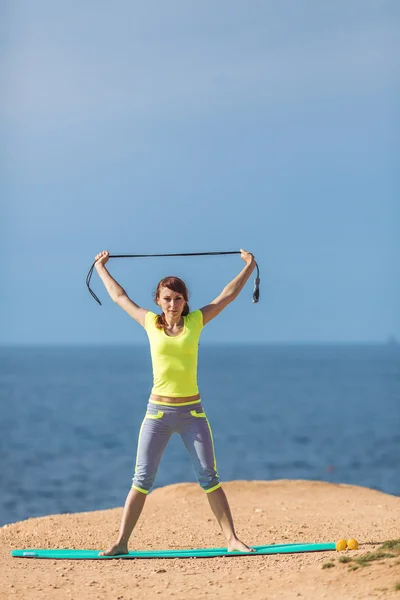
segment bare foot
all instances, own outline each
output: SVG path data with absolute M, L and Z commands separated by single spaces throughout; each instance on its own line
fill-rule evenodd
M 251 548 L 242 542 L 237 538 L 233 539 L 228 545 L 228 552 L 238 551 L 239 552 L 254 552 L 256 551 L 252 548 Z
M 123 544 L 123 543 L 119 544 L 117 543 L 109 547 L 106 551 L 99 553 L 99 556 L 112 556 L 124 554 L 128 554 L 128 548 L 127 544 Z

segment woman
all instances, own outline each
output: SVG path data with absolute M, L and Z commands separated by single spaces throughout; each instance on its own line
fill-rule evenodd
M 128 296 L 125 291 L 111 276 L 105 266 L 109 258 L 108 250 L 96 255 L 95 267 L 111 298 L 146 330 L 150 343 L 154 382 L 145 417 L 140 430 L 138 444 L 135 472 L 131 489 L 126 500 L 117 541 L 100 555 L 114 556 L 128 553 L 128 541 L 141 513 L 148 493 L 152 486 L 162 454 L 172 433 L 176 432 L 180 434 L 191 457 L 200 484 L 206 493 L 209 503 L 226 538 L 228 551 L 252 551 L 236 535 L 229 505 L 218 476 L 211 429 L 201 404 L 197 381 L 198 342 L 202 328 L 236 298 L 249 278 L 255 266 L 254 255 L 241 249 L 241 257 L 246 264 L 242 271 L 226 286 L 218 297 L 202 309 L 189 312 L 187 289 L 183 281 L 175 277 L 165 277 L 158 285 L 155 297 L 156 304 L 163 310 L 161 316 L 138 306 Z

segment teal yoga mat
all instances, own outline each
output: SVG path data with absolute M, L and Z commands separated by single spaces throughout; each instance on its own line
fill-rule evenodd
M 311 543 L 305 544 L 289 544 L 258 546 L 253 546 L 256 552 L 227 552 L 227 548 L 215 548 L 171 550 L 133 551 L 128 554 L 112 556 L 99 556 L 100 550 L 47 549 L 31 549 L 15 550 L 11 551 L 11 556 L 21 558 L 73 559 L 112 559 L 117 558 L 130 559 L 171 558 L 191 558 L 196 557 L 200 558 L 225 556 L 227 557 L 267 555 L 270 554 L 295 553 L 321 551 L 328 551 L 337 549 L 335 543 Z

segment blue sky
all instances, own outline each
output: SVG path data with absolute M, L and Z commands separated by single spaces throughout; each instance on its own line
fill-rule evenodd
M 15 0 L 2 8 L 0 39 L 3 90 L 0 101 L 1 269 L 1 344 L 71 344 L 146 343 L 144 331 L 110 301 L 95 273 L 92 287 L 104 302 L 100 308 L 86 291 L 85 277 L 95 254 L 104 248 L 115 254 L 251 250 L 261 269 L 261 302 L 253 306 L 250 281 L 240 297 L 203 331 L 207 342 L 350 342 L 385 341 L 390 334 L 400 337 L 400 260 L 399 145 L 400 5 L 395 1 L 310 1 L 130 2 L 73 2 L 66 4 Z M 110 260 L 110 270 L 137 303 L 153 310 L 152 293 L 160 277 L 173 273 L 188 281 L 193 309 L 208 303 L 242 267 L 241 259 L 233 257 Z

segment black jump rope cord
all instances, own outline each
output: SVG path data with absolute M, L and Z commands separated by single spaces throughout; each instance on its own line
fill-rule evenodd
M 190 253 L 155 254 L 139 254 L 109 255 L 109 258 L 133 258 L 156 257 L 166 257 L 189 256 L 230 255 L 242 253 L 239 251 L 230 251 L 228 252 L 212 252 Z M 257 276 L 254 281 L 254 285 L 252 299 L 253 303 L 257 303 L 259 300 L 259 286 L 260 282 L 259 269 L 257 262 L 254 263 L 257 269 Z M 90 287 L 90 283 L 92 275 L 96 262 L 96 260 L 92 265 L 86 277 L 86 284 L 90 293 L 100 306 L 102 304 Z

